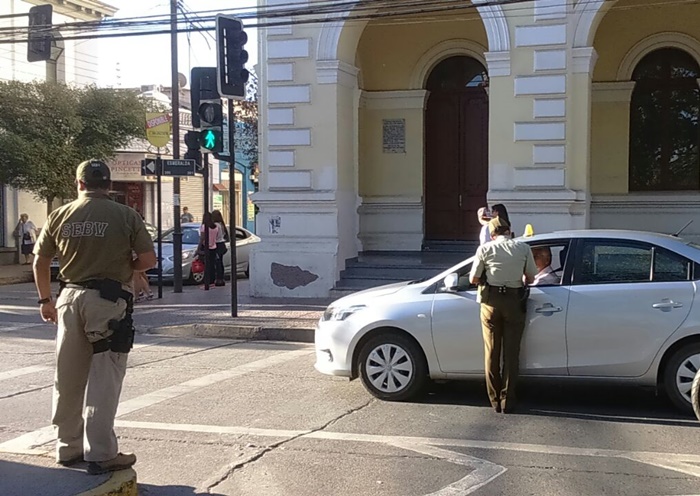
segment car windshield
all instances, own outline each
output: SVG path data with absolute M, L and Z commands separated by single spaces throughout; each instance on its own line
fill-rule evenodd
M 197 228 L 184 227 L 182 230 L 183 233 L 182 242 L 183 245 L 197 245 L 199 242 L 200 236 Z M 163 233 L 162 242 L 167 243 L 173 243 L 173 237 L 174 229 L 171 228 Z

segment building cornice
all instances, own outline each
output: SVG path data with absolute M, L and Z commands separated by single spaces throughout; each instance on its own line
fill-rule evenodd
M 25 0 L 26 2 L 34 5 L 51 4 L 55 12 L 78 20 L 89 21 L 100 20 L 106 17 L 113 16 L 119 9 L 98 0 Z

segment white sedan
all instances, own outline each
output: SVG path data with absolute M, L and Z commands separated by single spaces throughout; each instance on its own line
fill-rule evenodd
M 200 237 L 199 229 L 200 223 L 183 223 L 182 228 L 182 274 L 183 282 L 193 284 L 199 284 L 203 282 L 204 272 L 193 272 L 191 269 Z M 237 273 L 249 276 L 249 266 L 250 250 L 262 240 L 250 231 L 240 227 L 235 227 Z M 174 277 L 173 234 L 174 230 L 171 228 L 164 232 L 162 238 L 162 268 L 164 281 L 172 281 Z M 223 257 L 225 275 L 231 275 L 231 260 L 230 243 L 227 243 L 228 252 Z M 157 268 L 148 271 L 147 276 L 151 282 L 157 281 Z M 235 230 L 231 230 L 232 235 Z
M 556 284 L 532 286 L 528 304 L 526 328 L 522 339 L 521 372 L 523 376 L 609 381 L 655 387 L 664 391 L 678 408 L 689 411 L 692 380 L 700 367 L 700 305 L 695 306 L 700 278 L 700 246 L 676 237 L 644 232 L 601 230 L 580 230 L 539 235 L 523 239 L 533 247 L 548 247 L 552 255 L 552 266 L 558 279 Z M 361 379 L 371 394 L 384 400 L 405 400 L 419 393 L 429 379 L 460 379 L 483 378 L 484 355 L 476 288 L 467 281 L 472 262 L 471 258 L 430 279 L 383 286 L 346 296 L 331 304 L 319 322 L 315 331 L 316 369 L 325 374 Z

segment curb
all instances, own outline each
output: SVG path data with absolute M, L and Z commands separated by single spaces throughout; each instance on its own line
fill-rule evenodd
M 113 472 L 108 480 L 99 486 L 79 494 L 75 496 L 138 496 L 137 475 L 133 469 L 120 470 L 122 471 Z
M 248 325 L 235 325 L 194 323 L 190 324 L 147 328 L 142 334 L 184 337 L 195 337 L 252 340 L 288 341 L 295 342 L 313 343 L 315 330 L 311 328 L 279 328 Z

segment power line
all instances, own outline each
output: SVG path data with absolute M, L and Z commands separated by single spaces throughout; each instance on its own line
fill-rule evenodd
M 530 0 L 494 1 L 481 4 L 464 4 L 462 0 L 405 0 L 397 10 L 396 2 L 378 0 L 371 2 L 365 0 L 333 3 L 323 0 L 314 3 L 323 4 L 324 8 L 311 9 L 307 8 L 295 10 L 278 10 L 275 5 L 274 13 L 266 15 L 254 14 L 244 17 L 254 19 L 266 19 L 283 18 L 278 20 L 246 24 L 245 28 L 264 28 L 297 25 L 307 25 L 342 21 L 350 23 L 354 22 L 381 19 L 395 19 L 382 25 L 412 24 L 425 21 L 425 19 L 408 19 L 400 16 L 414 16 L 422 14 L 453 14 L 457 11 L 472 11 L 486 5 L 511 5 L 523 3 Z M 119 37 L 144 36 L 170 33 L 171 29 L 155 30 L 151 29 L 140 31 L 78 35 L 63 37 L 64 40 L 84 40 Z M 698 4 L 700 0 L 677 0 L 673 2 L 661 2 L 630 6 L 613 6 L 610 10 L 624 10 L 659 7 L 673 5 L 687 5 Z M 165 24 L 163 20 L 153 22 L 134 22 L 121 25 L 102 23 L 100 29 L 111 28 L 109 29 L 149 27 Z M 213 26 L 207 27 L 200 23 L 213 22 L 214 17 L 199 17 L 200 27 L 192 26 L 178 29 L 177 33 L 205 32 L 213 30 Z M 530 17 L 532 8 L 517 7 L 508 9 L 501 17 Z M 0 39 L 0 44 L 6 44 L 26 42 L 26 39 Z M 377 12 L 377 4 L 387 7 L 391 6 L 395 10 L 388 12 Z M 339 5 L 354 5 L 352 9 L 340 10 Z M 526 15 L 513 15 L 513 11 L 529 11 Z M 303 18 L 303 16 L 317 15 L 325 12 L 325 17 L 313 17 Z M 591 6 L 595 0 L 581 0 Z M 224 13 L 242 9 L 223 9 Z M 331 18 L 329 14 L 346 14 Z M 202 11 L 201 13 L 216 12 L 214 11 Z M 372 13 L 361 13 L 368 10 Z M 94 24 L 89 28 L 94 30 Z M 583 7 L 584 13 L 587 7 Z M 474 20 L 479 19 L 475 15 Z

